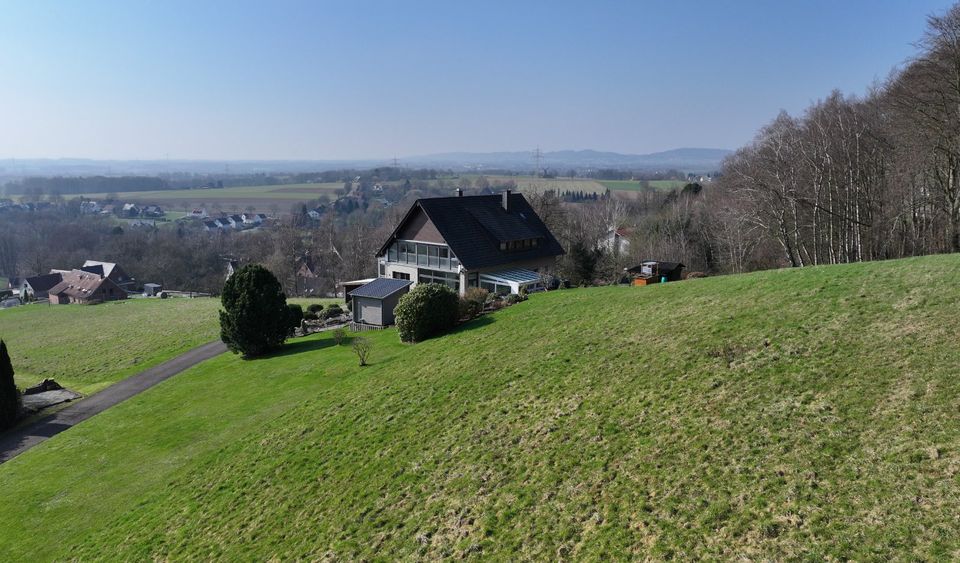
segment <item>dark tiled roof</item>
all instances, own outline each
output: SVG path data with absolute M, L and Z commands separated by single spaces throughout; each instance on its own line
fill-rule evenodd
M 502 208 L 502 195 L 429 198 L 417 200 L 397 228 L 378 253 L 382 255 L 397 236 L 403 226 L 417 208 L 422 209 L 462 264 L 469 270 L 523 261 L 557 256 L 565 253 L 562 247 L 532 208 L 522 194 L 509 194 L 508 211 Z M 526 239 L 540 239 L 538 246 L 522 250 L 500 251 L 500 243 Z
M 48 291 L 53 287 L 60 283 L 63 279 L 61 273 L 51 273 L 49 274 L 26 278 L 24 282 L 28 283 L 34 292 L 41 292 Z
M 96 264 L 98 265 L 82 266 L 80 270 L 95 274 L 101 276 L 105 276 L 103 264 Z
M 85 298 L 89 297 L 103 285 L 108 284 L 116 289 L 120 292 L 124 291 L 108 278 L 82 270 L 75 270 L 63 275 L 63 279 L 49 291 L 50 295 L 55 295 L 64 294 L 76 298 Z
M 352 297 L 363 297 L 381 299 L 385 298 L 411 285 L 413 281 L 388 278 L 378 278 L 348 293 Z

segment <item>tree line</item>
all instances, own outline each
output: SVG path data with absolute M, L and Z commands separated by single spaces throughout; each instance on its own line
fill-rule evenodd
M 918 44 L 918 53 L 886 81 L 863 96 L 845 96 L 836 91 L 809 107 L 800 117 L 783 112 L 759 132 L 753 142 L 737 151 L 725 163 L 714 197 L 717 201 L 712 219 L 717 225 L 717 246 L 727 260 L 726 270 L 742 270 L 746 259 L 762 267 L 831 264 L 960 251 L 960 119 L 960 5 L 928 18 L 928 28 Z

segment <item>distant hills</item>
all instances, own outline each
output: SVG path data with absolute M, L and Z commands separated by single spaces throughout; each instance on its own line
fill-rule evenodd
M 317 160 L 101 160 L 66 158 L 62 159 L 0 159 L 0 180 L 29 176 L 161 175 L 177 173 L 190 173 L 220 175 L 261 173 L 270 174 L 313 172 L 347 168 L 364 169 L 392 165 L 392 159 Z M 541 166 L 562 173 L 572 168 L 581 172 L 600 169 L 646 170 L 652 171 L 674 169 L 689 172 L 710 172 L 718 169 L 721 162 L 731 151 L 724 149 L 696 148 L 681 148 L 667 151 L 642 155 L 588 150 L 562 150 L 542 153 Z M 537 165 L 532 151 L 479 153 L 453 152 L 402 158 L 398 162 L 404 166 L 478 171 L 489 170 L 532 171 Z

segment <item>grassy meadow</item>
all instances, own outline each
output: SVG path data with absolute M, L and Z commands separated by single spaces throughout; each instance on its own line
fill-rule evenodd
M 528 301 L 474 321 L 452 334 L 414 345 L 401 345 L 394 330 L 364 333 L 374 344 L 370 367 L 360 368 L 348 345 L 337 346 L 326 333 L 292 341 L 275 357 L 249 361 L 227 354 L 195 367 L 1 465 L 0 558 L 5 560 L 98 559 L 133 560 L 548 559 L 948 560 L 960 558 L 960 344 L 960 257 L 951 255 L 878 263 L 765 272 L 653 286 L 576 289 L 534 295 Z
M 235 207 L 241 211 L 252 205 L 258 212 L 268 212 L 272 206 L 277 206 L 284 213 L 288 212 L 291 205 L 301 201 L 316 199 L 322 195 L 334 196 L 335 190 L 343 187 L 343 183 L 316 183 L 312 184 L 294 184 L 197 189 L 165 190 L 134 192 L 123 192 L 116 194 L 120 201 L 159 205 L 168 210 L 183 211 L 187 208 L 206 206 L 211 213 L 215 205 L 228 212 Z M 95 200 L 104 198 L 108 194 L 91 194 L 86 196 Z
M 90 306 L 33 304 L 0 311 L 0 337 L 6 341 L 14 367 L 18 386 L 23 387 L 33 385 L 45 378 L 52 378 L 64 386 L 85 394 L 96 392 L 113 383 L 219 337 L 218 316 L 219 298 L 178 299 L 133 299 Z

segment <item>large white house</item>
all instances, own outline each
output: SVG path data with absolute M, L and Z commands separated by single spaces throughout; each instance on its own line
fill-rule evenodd
M 499 195 L 465 196 L 420 199 L 416 201 L 377 253 L 379 277 L 409 280 L 415 285 L 419 283 L 443 283 L 463 294 L 468 287 L 481 287 L 497 293 L 517 293 L 522 289 L 536 289 L 542 282 L 546 271 L 552 268 L 558 256 L 564 254 L 562 247 L 522 195 L 506 191 Z

